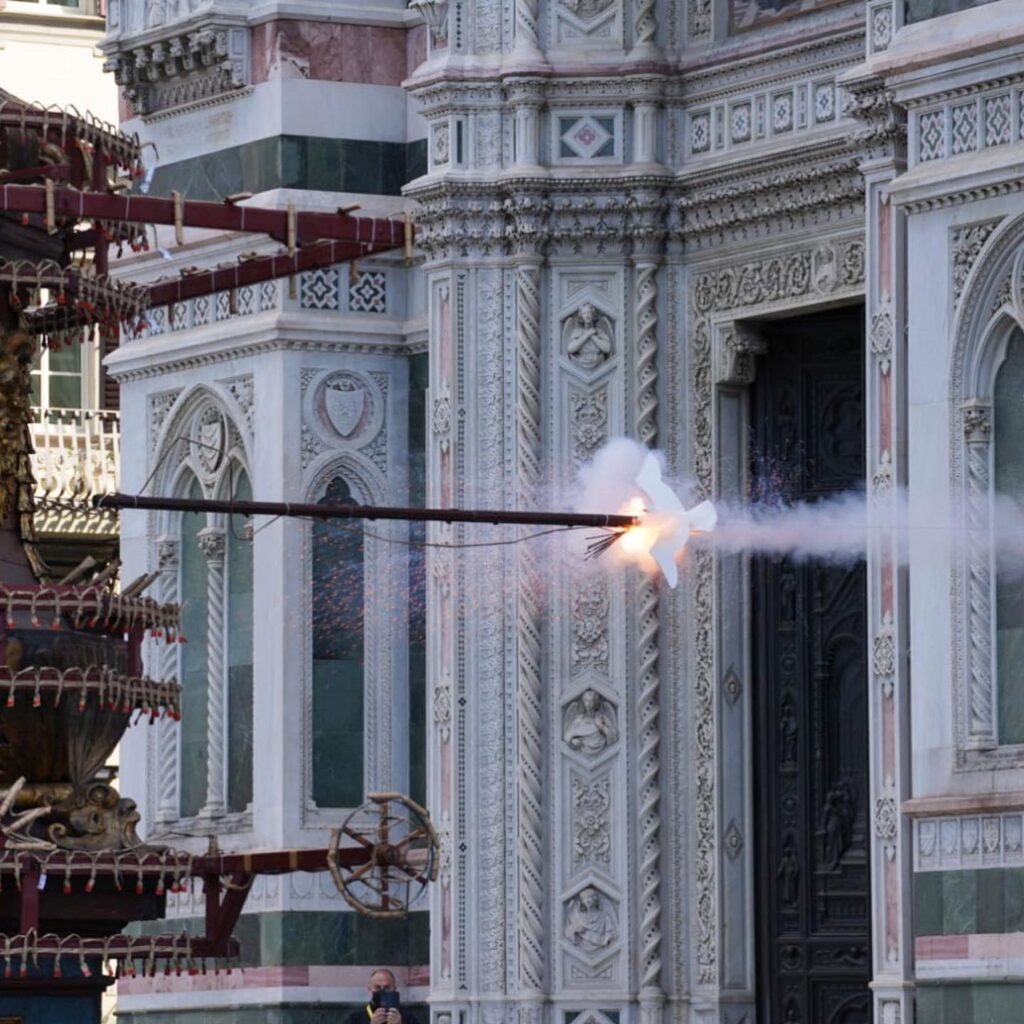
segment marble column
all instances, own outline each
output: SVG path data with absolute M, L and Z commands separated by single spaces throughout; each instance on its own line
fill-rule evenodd
M 226 753 L 226 724 L 225 621 L 226 602 L 225 571 L 226 531 L 220 527 L 206 527 L 197 534 L 199 545 L 206 557 L 208 573 L 207 600 L 208 627 L 207 642 L 207 797 L 199 816 L 210 818 L 221 817 L 226 813 L 226 782 L 225 775 Z

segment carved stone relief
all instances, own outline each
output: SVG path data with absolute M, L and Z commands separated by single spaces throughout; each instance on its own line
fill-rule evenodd
M 564 934 L 576 951 L 588 960 L 605 953 L 620 935 L 615 902 L 594 886 L 587 886 L 566 903 Z
M 615 334 L 611 318 L 602 314 L 591 302 L 585 302 L 563 322 L 563 340 L 566 353 L 570 359 L 585 370 L 592 370 L 600 366 L 613 355 L 615 344 Z
M 608 435 L 608 387 L 602 387 L 589 391 L 569 387 L 569 405 L 572 418 L 572 455 L 577 462 L 587 462 L 605 442 Z
M 563 732 L 563 739 L 572 750 L 591 756 L 598 754 L 618 741 L 619 733 L 616 710 L 613 705 L 594 690 L 588 689 L 566 707 Z
M 598 863 L 606 865 L 610 862 L 611 845 L 610 797 L 610 778 L 606 775 L 590 783 L 575 775 L 572 781 L 572 857 L 574 866 Z
M 577 585 L 572 607 L 572 638 L 571 642 L 572 672 L 574 676 L 585 670 L 592 670 L 607 676 L 608 670 L 609 647 L 607 634 L 609 605 L 607 584 L 602 576 Z
M 988 240 L 1000 222 L 998 219 L 960 227 L 953 230 L 951 242 L 952 248 L 952 284 L 954 309 L 958 308 L 965 283 L 970 271 Z
M 556 38 L 561 42 L 567 43 L 579 38 L 598 39 L 617 43 L 621 38 L 622 0 L 557 0 L 554 10 Z

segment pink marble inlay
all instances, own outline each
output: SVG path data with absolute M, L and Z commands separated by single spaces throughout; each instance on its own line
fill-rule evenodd
M 879 288 L 881 296 L 888 297 L 892 292 L 892 207 L 891 202 L 880 203 L 879 214 Z
M 945 959 L 967 959 L 970 951 L 969 935 L 942 935 L 940 936 L 918 936 L 915 941 L 915 954 L 918 959 L 926 960 Z
M 887 612 L 891 614 L 893 611 L 893 567 L 891 561 L 885 560 L 882 566 L 882 608 L 883 614 Z
M 899 925 L 901 914 L 897 865 L 895 861 L 885 860 L 885 890 L 886 912 L 885 928 L 886 936 L 886 960 L 891 961 L 900 957 L 900 944 Z
M 399 86 L 406 75 L 408 60 L 405 29 L 363 25 L 337 24 L 283 19 L 256 26 L 252 34 L 252 76 L 254 84 L 274 79 L 289 78 Z
M 879 420 L 878 424 L 879 436 L 879 452 L 892 451 L 892 374 L 883 374 L 879 372 Z
M 427 54 L 427 30 L 425 25 L 421 24 L 414 27 L 407 32 L 406 43 L 406 73 L 410 77 L 420 65 L 425 62 Z

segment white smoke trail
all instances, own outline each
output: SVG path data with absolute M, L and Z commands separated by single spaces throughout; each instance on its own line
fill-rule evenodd
M 691 543 L 725 554 L 753 554 L 846 564 L 866 558 L 873 544 L 885 537 L 892 545 L 892 556 L 902 565 L 910 559 L 961 558 L 969 549 L 989 551 L 1001 576 L 1024 576 L 1024 507 L 1009 497 L 997 496 L 993 503 L 990 526 L 981 537 L 972 536 L 963 521 L 961 508 L 946 496 L 896 490 L 870 508 L 864 492 L 846 492 L 814 502 L 786 505 L 779 496 L 771 494 L 754 503 L 717 503 L 719 524 L 713 532 L 692 537 Z M 580 473 L 575 507 L 580 511 L 614 513 L 624 511 L 638 492 L 635 479 L 647 449 L 633 441 L 621 437 L 607 443 Z M 671 482 L 686 506 L 695 500 L 694 489 L 688 481 Z

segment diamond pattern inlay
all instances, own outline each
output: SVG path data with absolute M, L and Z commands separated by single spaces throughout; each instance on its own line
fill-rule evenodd
M 560 156 L 564 158 L 592 159 L 616 157 L 616 142 L 615 119 L 611 117 L 599 117 L 585 115 L 578 118 L 559 118 L 560 140 Z
M 301 278 L 300 301 L 301 308 L 325 311 L 334 311 L 339 309 L 338 277 L 338 270 L 335 266 L 304 273 Z
M 748 141 L 751 137 L 751 108 L 749 102 L 733 106 L 731 113 L 731 141 L 735 143 Z
M 259 305 L 261 311 L 268 311 L 276 308 L 278 300 L 278 284 L 275 280 L 262 283 L 260 290 Z
M 923 162 L 942 158 L 944 154 L 944 111 L 939 110 L 921 115 L 919 126 L 919 160 Z
M 774 97 L 772 103 L 772 130 L 777 133 L 789 131 L 793 126 L 793 102 L 791 94 L 786 93 Z
M 701 113 L 692 116 L 690 124 L 690 135 L 691 151 L 695 153 L 707 152 L 711 145 L 711 126 L 709 113 Z
M 197 326 L 208 324 L 210 320 L 210 311 L 211 305 L 209 296 L 200 296 L 193 301 L 193 323 Z
M 181 302 L 172 304 L 171 313 L 171 327 L 172 331 L 178 331 L 187 329 L 189 325 L 188 312 L 188 305 L 184 302 Z
M 973 103 L 954 107 L 952 111 L 952 151 L 954 155 L 973 152 L 977 149 L 978 134 L 977 127 L 977 106 Z
M 1010 142 L 1011 113 L 1010 96 L 1004 95 L 986 98 L 984 102 L 984 121 L 985 145 L 990 146 L 1006 144 Z
M 360 272 L 355 282 L 350 285 L 349 292 L 349 311 L 382 314 L 386 313 L 386 275 L 382 272 Z
M 833 83 L 824 83 L 816 86 L 814 94 L 815 123 L 823 123 L 833 119 L 835 112 L 835 91 Z

